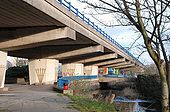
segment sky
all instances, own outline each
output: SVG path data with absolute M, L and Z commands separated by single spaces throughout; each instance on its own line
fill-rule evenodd
M 90 20 L 95 22 L 95 24 L 99 26 L 104 31 L 120 44 L 124 47 L 126 48 L 130 47 L 136 38 L 138 38 L 138 34 L 133 31 L 131 27 L 120 26 L 114 27 L 107 27 L 103 25 L 93 17 L 90 15 L 88 14 L 93 12 L 89 10 L 85 4 L 78 2 L 78 0 L 68 0 L 66 1 L 71 2 L 71 3 L 76 9 L 77 7 L 79 11 L 85 14 L 86 17 L 90 18 Z M 153 63 L 153 62 L 148 53 L 146 52 L 142 54 L 139 58 L 140 61 L 144 64 L 149 64 Z M 112 22 L 113 18 L 112 16 L 108 16 L 107 14 L 107 16 L 103 15 L 104 16 L 97 16 L 97 15 L 94 17 L 99 18 L 100 18 L 101 21 L 107 22 L 110 23 L 108 22 Z M 133 48 L 128 51 L 131 52 L 136 58 L 140 54 L 137 49 L 133 47 Z M 139 44 L 143 44 L 143 39 L 141 38 L 134 44 L 138 45 Z

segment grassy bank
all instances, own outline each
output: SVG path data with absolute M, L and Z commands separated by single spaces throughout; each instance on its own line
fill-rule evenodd
M 73 101 L 71 105 L 69 106 L 72 108 L 74 108 L 82 112 L 116 112 L 116 111 L 113 104 L 109 104 L 102 102 L 98 102 L 91 99 L 85 98 L 78 96 L 69 96 L 69 98 Z

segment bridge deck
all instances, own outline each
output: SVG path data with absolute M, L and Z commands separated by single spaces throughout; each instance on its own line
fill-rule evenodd
M 60 49 L 59 46 L 65 46 L 68 50 L 69 46 L 76 46 L 74 45 L 78 46 L 72 49 L 77 49 L 83 47 L 98 45 L 102 45 L 105 49 L 105 53 L 115 52 L 120 56 L 118 57 L 123 57 L 130 61 L 134 62 L 138 65 L 142 66 L 141 63 L 136 60 L 126 52 L 118 46 L 114 44 L 109 40 L 108 39 L 103 37 L 104 36 L 95 30 L 95 29 L 88 25 L 79 18 L 78 18 L 66 8 L 59 4 L 59 2 L 54 0 L 4 0 L 0 2 L 0 30 L 1 28 L 0 34 L 7 35 L 9 36 L 4 36 L 0 39 L 0 43 L 1 42 L 12 39 L 19 38 L 13 35 L 17 35 L 15 31 L 27 28 L 33 29 L 29 31 L 25 31 L 26 35 L 33 35 L 33 34 L 58 28 L 67 27 L 68 27 L 76 31 L 76 40 L 68 39 L 62 39 L 45 42 L 37 43 L 35 47 L 35 44 L 27 45 L 26 46 L 28 47 L 19 46 L 18 49 L 6 48 L 2 48 L 2 50 L 5 50 L 10 51 L 9 54 L 14 55 L 23 56 L 24 58 L 23 54 L 25 54 L 29 57 L 33 56 L 32 51 L 39 51 L 43 48 L 46 47 L 49 49 L 52 45 L 56 49 Z M 24 36 L 20 34 L 19 36 Z M 25 51 L 29 52 L 25 53 Z

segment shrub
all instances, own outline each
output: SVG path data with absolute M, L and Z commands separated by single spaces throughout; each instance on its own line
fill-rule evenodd
M 121 92 L 121 95 L 127 98 L 132 99 L 136 99 L 138 96 L 137 92 L 133 89 L 129 87 L 126 87 L 128 88 L 124 88 Z
M 27 81 L 29 77 L 29 73 L 28 66 L 24 66 L 20 67 L 18 66 L 16 67 L 12 67 L 7 69 L 6 73 L 6 77 L 9 78 L 25 78 Z
M 100 102 L 92 100 L 92 99 L 79 96 L 69 96 L 69 98 L 73 101 L 71 105 L 70 105 L 71 107 L 81 111 L 82 112 L 116 112 L 114 105 L 115 104 L 108 104 L 104 102 Z
M 142 96 L 146 97 L 148 99 L 155 99 L 159 100 L 161 96 L 161 86 L 160 77 L 157 75 L 139 75 L 137 81 L 137 86 L 138 90 Z

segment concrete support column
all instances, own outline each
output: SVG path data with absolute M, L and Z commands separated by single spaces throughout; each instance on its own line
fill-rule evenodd
M 3 88 L 4 88 L 5 78 L 6 67 L 7 61 L 7 52 L 4 52 L 0 51 L 0 89 Z
M 98 66 L 85 66 L 84 69 L 84 75 L 98 75 Z
M 53 84 L 56 80 L 57 82 L 58 72 L 58 65 L 59 61 L 54 59 L 32 59 L 30 60 L 29 61 L 29 76 L 30 84 Z
M 62 65 L 62 72 L 63 76 L 82 76 L 84 74 L 84 70 L 82 69 L 84 69 L 84 65 L 80 63 L 69 63 L 71 64 L 66 64 Z

